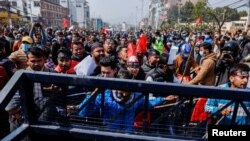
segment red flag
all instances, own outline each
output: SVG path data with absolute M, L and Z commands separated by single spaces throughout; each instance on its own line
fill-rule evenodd
M 200 16 L 199 18 L 197 18 L 195 22 L 196 22 L 196 26 L 198 26 L 202 21 Z
M 147 50 L 147 38 L 145 34 L 141 34 L 137 45 L 136 51 L 137 53 L 146 54 Z
M 136 51 L 136 47 L 133 43 L 129 43 L 127 49 L 127 57 L 129 58 L 131 56 L 137 56 Z
M 102 29 L 102 32 L 103 34 L 107 34 L 107 30 L 104 26 Z
M 63 26 L 67 28 L 69 28 L 69 24 L 66 18 L 64 18 L 63 21 Z

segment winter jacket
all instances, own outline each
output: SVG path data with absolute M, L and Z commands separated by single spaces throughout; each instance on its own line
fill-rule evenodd
M 108 89 L 104 92 L 105 96 L 104 105 L 104 111 L 100 112 L 104 113 L 103 117 L 104 123 L 106 123 L 108 128 L 110 129 L 123 130 L 129 131 L 133 130 L 133 126 L 136 109 L 143 106 L 145 101 L 144 97 L 137 101 L 124 112 L 124 113 L 120 115 L 110 123 L 109 123 L 111 119 L 112 119 L 130 103 L 136 98 L 142 94 L 140 93 L 134 92 L 136 93 L 131 94 L 130 99 L 125 103 L 118 102 L 114 97 L 113 94 L 114 91 Z M 86 117 L 90 116 L 99 111 L 100 111 L 101 107 L 102 96 L 99 94 L 96 99 L 92 101 L 87 105 L 79 112 L 79 116 L 82 117 Z M 156 105 L 163 103 L 163 98 L 159 97 L 160 98 L 156 98 L 149 101 L 149 108 L 151 108 Z M 90 97 L 91 96 L 87 96 L 80 104 L 80 110 L 84 104 Z
M 216 73 L 215 74 L 216 60 L 216 54 L 212 53 L 210 54 L 203 59 L 201 64 L 200 69 L 195 78 L 190 81 L 189 84 L 199 84 L 204 85 L 211 86 L 215 85 Z
M 232 100 L 217 99 L 213 99 L 209 98 L 205 106 L 205 111 L 211 114 L 215 113 L 219 110 L 224 106 L 230 102 Z M 246 112 L 244 111 L 241 105 L 239 105 L 238 112 L 237 111 L 236 122 L 235 120 L 236 125 L 250 125 L 250 118 L 248 117 L 247 116 Z M 224 125 L 230 125 L 231 123 L 233 112 L 231 114 L 224 117 L 219 123 L 219 124 Z M 245 101 L 244 104 L 250 113 L 250 103 L 249 101 Z M 230 87 L 230 83 L 225 83 L 227 84 L 225 84 L 218 86 L 224 88 L 228 88 Z M 234 103 L 229 106 L 232 109 L 234 109 L 234 104 L 236 103 Z
M 148 62 L 148 61 L 144 63 L 143 64 L 141 67 L 142 69 L 145 73 L 146 74 L 151 70 L 155 68 L 155 66 L 150 66 Z

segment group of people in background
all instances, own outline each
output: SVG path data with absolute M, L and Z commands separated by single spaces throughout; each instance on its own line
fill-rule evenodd
M 30 29 L 20 28 L 0 28 L 0 91 L 16 71 L 23 69 L 31 71 L 40 71 L 67 74 L 113 78 L 152 81 L 167 83 L 177 83 L 185 85 L 193 85 L 216 86 L 230 88 L 246 89 L 249 85 L 248 83 L 250 60 L 250 37 L 246 32 L 239 30 L 235 33 L 231 33 L 227 32 L 224 34 L 206 31 L 189 31 L 170 29 L 153 31 L 151 30 L 141 30 L 138 32 L 127 32 L 107 33 L 73 29 L 55 30 L 40 23 L 33 23 Z M 140 92 L 129 92 L 118 90 L 112 90 L 108 89 L 102 92 L 105 93 L 105 97 L 104 121 L 107 122 L 129 104 L 141 94 Z M 224 100 L 201 98 L 197 98 L 191 117 L 191 122 L 199 122 L 204 120 L 211 114 L 215 112 L 229 101 Z M 136 109 L 143 104 L 144 99 L 140 99 L 134 106 L 129 108 L 126 113 L 122 115 L 111 123 L 107 128 L 118 129 L 133 130 L 133 123 L 136 116 Z M 5 110 L 8 112 L 11 131 L 17 128 L 22 123 L 21 100 L 18 91 Z M 77 105 L 68 108 L 80 109 L 78 116 L 83 117 L 91 116 L 100 110 L 101 97 L 100 95 L 86 106 L 85 104 L 91 96 L 88 96 Z M 34 100 L 37 107 L 42 107 L 48 100 L 43 93 L 50 91 L 60 91 L 61 88 L 55 85 L 48 85 L 44 86 L 39 83 L 34 83 Z M 159 97 L 151 93 L 149 108 L 162 104 L 167 101 L 174 101 L 179 99 L 175 96 Z M 230 124 L 229 120 L 232 118 L 233 105 L 221 111 L 221 114 L 225 117 L 221 123 L 224 124 Z M 242 109 L 242 112 L 236 120 L 236 123 L 240 125 L 250 125 L 250 119 Z M 60 102 L 54 104 L 55 110 L 62 106 Z M 50 99 L 64 99 L 59 96 Z M 247 109 L 250 105 L 249 102 L 245 102 Z

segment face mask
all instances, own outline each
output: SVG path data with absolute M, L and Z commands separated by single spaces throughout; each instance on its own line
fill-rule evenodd
M 181 35 L 184 39 L 187 35 L 185 34 L 181 34 Z
M 241 36 L 237 39 L 239 40 L 243 40 L 244 39 L 243 36 Z
M 66 37 L 70 40 L 73 38 L 71 37 L 73 36 L 69 35 Z
M 28 51 L 31 46 L 28 44 L 22 44 L 21 47 L 24 52 L 28 52 Z
M 15 40 L 19 40 L 20 38 L 19 34 L 18 36 L 17 34 L 15 37 Z
M 205 38 L 209 38 L 209 35 L 205 35 Z
M 161 37 L 157 37 L 156 40 L 159 40 L 157 41 L 161 40 Z
M 200 56 L 202 57 L 206 56 L 205 55 L 203 51 L 199 51 Z

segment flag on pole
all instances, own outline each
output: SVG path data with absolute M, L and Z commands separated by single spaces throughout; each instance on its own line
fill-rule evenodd
M 137 44 L 136 52 L 138 53 L 145 54 L 147 53 L 147 38 L 145 34 L 141 34 L 139 38 L 139 40 Z
M 201 24 L 202 21 L 200 16 L 199 18 L 197 18 L 195 22 L 196 22 L 196 26 L 199 26 L 197 25 Z
M 67 28 L 69 28 L 69 24 L 66 18 L 63 18 L 63 26 Z
M 107 30 L 104 26 L 102 29 L 102 32 L 103 34 L 107 34 Z

